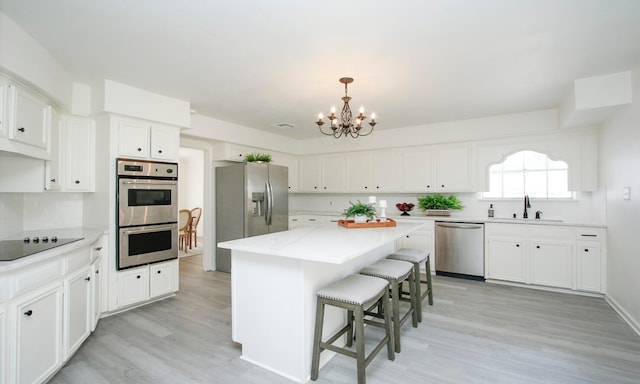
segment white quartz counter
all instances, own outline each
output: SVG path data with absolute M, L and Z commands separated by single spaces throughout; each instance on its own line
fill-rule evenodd
M 301 228 L 269 234 L 218 243 L 218 247 L 234 250 L 291 258 L 308 261 L 313 261 L 337 264 L 343 264 L 363 254 L 388 243 L 425 225 L 425 223 L 397 223 L 397 227 L 367 228 L 356 228 L 348 229 L 337 225 L 327 225 Z
M 418 210 L 418 211 L 413 210 L 409 216 L 402 216 L 398 214 L 389 214 L 388 217 L 395 220 L 410 221 L 418 222 L 427 220 L 436 221 L 466 222 L 475 223 L 495 223 L 518 224 L 550 225 L 557 226 L 589 227 L 600 228 L 606 228 L 606 224 L 596 223 L 590 223 L 549 219 L 539 219 L 531 218 L 527 219 L 504 217 L 496 217 L 492 218 L 484 217 L 448 216 L 428 216 Z M 341 213 L 335 212 L 292 211 L 288 213 L 291 216 L 300 215 L 325 216 L 333 218 L 344 218 Z

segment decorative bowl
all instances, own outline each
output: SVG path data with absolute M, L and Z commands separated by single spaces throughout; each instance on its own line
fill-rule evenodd
M 401 215 L 402 216 L 411 216 L 409 215 L 411 214 L 407 213 L 413 209 L 415 205 L 412 203 L 397 203 L 396 205 L 397 209 L 403 212 Z

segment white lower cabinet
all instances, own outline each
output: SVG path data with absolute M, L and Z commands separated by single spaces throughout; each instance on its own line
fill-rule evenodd
M 92 277 L 91 272 L 91 268 L 87 267 L 64 281 L 64 334 L 63 347 L 65 360 L 69 358 L 80 346 L 89 335 L 91 331 L 92 299 L 92 288 L 91 283 Z
M 102 294 L 102 275 L 100 274 L 101 264 L 102 261 L 101 257 L 98 257 L 92 262 L 90 271 L 91 283 L 91 294 L 90 323 L 90 330 L 93 332 L 95 329 L 99 320 L 101 313 L 102 302 L 101 298 Z
M 101 311 L 96 298 L 101 295 L 98 275 L 101 255 L 90 250 L 89 246 L 82 246 L 69 251 L 63 252 L 49 259 L 0 272 L 0 354 L 0 383 L 43 383 L 67 361 L 86 339 L 94 328 Z M 106 242 L 101 236 L 101 241 Z
M 120 308 L 146 300 L 149 296 L 149 269 L 147 265 L 142 267 L 126 270 L 118 273 L 117 291 L 118 305 Z
M 487 279 L 508 281 L 543 286 L 595 292 L 605 292 L 605 256 L 603 251 L 605 239 L 604 230 L 600 228 L 561 226 L 486 223 L 485 228 L 485 275 Z
M 531 260 L 530 271 L 531 271 L 530 282 L 535 284 L 554 287 L 571 288 L 573 284 L 572 277 L 572 271 L 573 267 L 572 258 L 572 247 L 571 243 L 558 241 L 533 240 L 530 249 Z
M 172 293 L 178 290 L 178 283 L 177 262 L 171 261 L 173 262 L 153 264 L 149 266 L 149 294 L 151 298 L 167 294 Z
M 14 303 L 15 327 L 15 335 L 16 345 L 13 366 L 13 378 L 8 382 L 23 383 L 35 383 L 42 382 L 62 364 L 63 358 L 62 349 L 63 311 L 62 298 L 63 289 L 62 284 L 58 283 L 22 296 Z
M 523 283 L 526 282 L 526 269 L 525 246 L 526 240 L 520 239 L 498 238 L 495 237 L 488 240 L 487 255 L 486 277 L 490 279 L 504 280 Z
M 178 291 L 179 282 L 178 279 L 179 267 L 178 260 L 172 260 L 130 269 L 119 272 L 117 278 L 117 304 L 119 308 L 143 302 L 153 298 L 169 294 Z

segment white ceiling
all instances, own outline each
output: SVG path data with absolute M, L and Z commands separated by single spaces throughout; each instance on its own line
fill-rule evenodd
M 640 65 L 640 0 L 277 0 L 0 0 L 0 10 L 47 48 L 78 82 L 91 82 L 105 78 L 188 101 L 199 114 L 296 138 L 317 137 L 316 113 L 327 113 L 332 104 L 340 109 L 344 89 L 337 79 L 348 75 L 356 80 L 349 87 L 352 108 L 364 107 L 377 113 L 380 130 L 557 107 L 569 93 L 574 79 L 628 70 Z M 285 130 L 271 126 L 284 121 L 297 127 Z

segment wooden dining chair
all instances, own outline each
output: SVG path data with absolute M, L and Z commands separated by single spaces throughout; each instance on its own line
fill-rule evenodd
M 188 243 L 190 247 L 191 239 L 190 233 L 192 220 L 191 211 L 186 209 L 179 210 L 179 218 L 178 222 L 179 226 L 179 248 L 185 251 Z
M 190 231 L 190 235 L 192 236 L 192 240 L 190 237 L 190 248 L 192 243 L 194 245 L 193 246 L 197 247 L 197 228 L 202 215 L 202 208 L 198 207 L 197 207 L 191 210 L 191 218 L 192 216 Z

